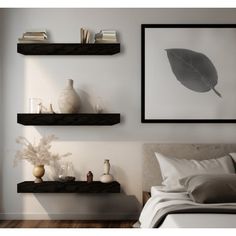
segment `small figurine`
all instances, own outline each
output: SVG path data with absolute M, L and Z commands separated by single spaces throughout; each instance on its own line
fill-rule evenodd
M 87 183 L 89 183 L 93 182 L 93 175 L 91 171 L 89 171 L 87 175 Z
M 96 104 L 94 107 L 95 112 L 98 114 L 103 112 L 103 109 L 100 104 Z
M 50 113 L 55 114 L 54 110 L 53 109 L 52 104 L 50 103 L 48 111 Z
M 44 104 L 40 102 L 38 105 L 38 113 L 42 113 L 40 114 L 44 113 L 47 113 L 47 108 L 43 105 Z
M 51 102 L 48 109 L 41 103 L 39 103 L 38 106 L 38 113 L 45 114 L 49 113 L 50 114 L 55 114 L 55 112 L 54 111 Z
M 94 111 L 98 114 L 103 112 L 104 111 L 103 102 L 101 98 L 102 97 L 99 97 L 95 100 L 97 100 L 94 106 Z
M 37 113 L 42 113 L 42 103 L 40 102 L 37 106 Z

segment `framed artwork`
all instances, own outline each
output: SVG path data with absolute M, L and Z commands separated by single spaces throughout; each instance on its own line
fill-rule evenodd
M 142 24 L 141 28 L 141 119 L 142 123 L 236 123 L 236 24 L 186 24 Z

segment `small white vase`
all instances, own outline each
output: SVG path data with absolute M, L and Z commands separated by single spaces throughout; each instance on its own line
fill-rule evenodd
M 73 80 L 69 79 L 67 81 L 67 86 L 62 90 L 58 100 L 59 110 L 60 108 L 61 113 L 78 113 L 80 106 L 80 100 L 79 96 L 76 92 L 73 87 Z
M 108 159 L 105 159 L 104 162 L 104 173 L 105 175 L 109 175 L 110 169 L 110 164 Z
M 104 162 L 104 172 L 102 176 L 100 177 L 100 181 L 103 183 L 108 183 L 112 182 L 114 178 L 113 177 L 110 173 L 109 175 L 110 169 L 110 163 L 108 159 L 105 159 Z

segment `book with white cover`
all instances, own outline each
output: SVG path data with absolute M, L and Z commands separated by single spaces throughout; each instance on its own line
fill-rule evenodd
M 46 40 L 29 40 L 31 39 L 27 40 L 29 39 L 19 38 L 18 41 L 20 43 L 24 43 L 27 44 L 27 43 L 31 44 L 29 43 L 34 44 L 41 43 L 39 44 L 45 43 L 49 43 L 49 41 L 45 39 Z
M 118 41 L 116 40 L 105 40 L 101 39 L 97 39 L 96 38 L 95 43 L 102 43 L 100 44 L 105 43 L 118 43 Z

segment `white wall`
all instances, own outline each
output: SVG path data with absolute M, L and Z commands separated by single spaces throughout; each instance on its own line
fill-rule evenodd
M 15 151 L 18 147 L 15 143 L 15 138 L 19 135 L 24 135 L 32 140 L 42 135 L 53 133 L 61 139 L 53 145 L 55 150 L 61 153 L 69 151 L 73 153 L 72 160 L 79 178 L 83 179 L 88 170 L 92 170 L 96 180 L 102 172 L 103 160 L 108 157 L 111 161 L 113 174 L 120 183 L 127 194 L 134 194 L 141 201 L 142 163 L 142 143 L 150 141 L 155 142 L 196 142 L 200 143 L 219 142 L 233 142 L 236 138 L 236 126 L 231 124 L 141 124 L 141 90 L 140 25 L 144 23 L 235 23 L 236 15 L 236 10 L 230 9 L 201 10 L 181 9 L 63 9 L 9 9 L 4 11 L 4 34 L 1 34 L 3 42 L 3 82 L 4 108 L 2 113 L 4 129 L 1 137 L 4 148 L 2 155 L 2 190 L 3 196 L 1 212 L 8 218 L 32 216 L 34 213 L 46 218 L 47 213 L 51 213 L 48 205 L 54 201 L 54 197 L 50 195 L 41 195 L 40 199 L 36 196 L 29 194 L 16 194 L 16 184 L 24 180 L 32 179 L 32 166 L 24 162 L 14 169 L 13 162 Z M 51 101 L 57 111 L 57 98 L 60 91 L 64 86 L 66 77 L 74 80 L 75 86 L 83 101 L 82 111 L 92 111 L 89 102 L 94 103 L 97 97 L 101 97 L 108 112 L 120 112 L 122 116 L 121 124 L 108 127 L 26 127 L 16 124 L 16 112 L 27 112 L 28 97 L 42 97 L 46 103 Z M 115 29 L 119 32 L 121 44 L 121 53 L 113 56 L 24 56 L 16 53 L 16 46 L 17 40 L 25 30 L 33 28 L 47 28 L 53 42 L 79 42 L 81 26 L 97 32 L 101 29 Z M 70 214 L 70 209 L 65 207 L 58 209 L 58 213 Z M 58 205 L 63 206 L 67 198 L 57 198 Z M 78 197 L 71 202 L 77 203 Z

